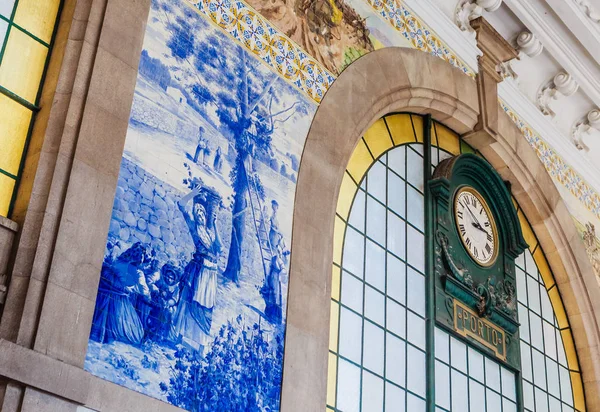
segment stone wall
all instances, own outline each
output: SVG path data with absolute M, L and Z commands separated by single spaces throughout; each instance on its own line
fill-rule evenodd
M 131 120 L 176 136 L 192 139 L 196 138 L 198 129 L 197 125 L 187 122 L 161 106 L 157 103 L 150 100 L 136 93 L 134 97 L 131 113 Z

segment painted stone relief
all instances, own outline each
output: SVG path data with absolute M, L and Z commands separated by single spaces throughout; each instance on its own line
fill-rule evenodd
M 593 268 L 596 278 L 600 284 L 600 243 L 596 237 L 596 233 L 595 226 L 591 222 L 585 223 L 585 230 L 581 233 L 587 253 Z
M 279 411 L 292 217 L 296 178 L 303 145 L 316 105 L 215 27 L 183 0 L 153 0 L 148 22 L 102 270 L 85 367 L 95 375 L 191 411 Z

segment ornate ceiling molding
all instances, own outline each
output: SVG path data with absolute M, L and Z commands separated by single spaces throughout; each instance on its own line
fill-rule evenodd
M 592 5 L 588 0 L 572 0 L 585 14 L 592 22 L 596 23 L 600 23 L 600 14 Z
M 590 111 L 587 115 L 575 123 L 571 131 L 571 137 L 576 148 L 580 150 L 588 152 L 590 148 L 584 143 L 583 138 L 587 136 L 592 130 L 592 128 L 600 131 L 600 109 L 595 109 Z
M 557 62 L 570 74 L 595 104 L 600 106 L 600 70 L 596 61 L 578 42 L 568 29 L 560 23 L 556 24 L 541 5 L 530 0 L 504 0 L 504 2 L 514 13 L 540 41 Z M 553 0 L 548 0 L 549 4 Z
M 554 111 L 550 108 L 550 104 L 553 100 L 557 100 L 562 97 L 571 96 L 578 90 L 579 86 L 575 81 L 570 74 L 564 72 L 560 72 L 541 86 L 536 96 L 538 108 L 545 115 L 554 117 L 555 115 Z
M 543 49 L 543 45 L 536 36 L 529 32 L 525 31 L 518 35 L 516 41 L 518 46 L 518 50 L 523 53 L 532 58 L 536 57 L 542 53 Z

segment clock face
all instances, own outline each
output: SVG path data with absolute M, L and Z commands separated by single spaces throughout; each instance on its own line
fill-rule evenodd
M 459 235 L 465 248 L 471 257 L 479 264 L 483 266 L 490 266 L 495 262 L 498 252 L 498 238 L 496 225 L 489 207 L 481 195 L 475 189 L 468 187 L 460 188 L 455 196 L 454 205 L 455 219 Z

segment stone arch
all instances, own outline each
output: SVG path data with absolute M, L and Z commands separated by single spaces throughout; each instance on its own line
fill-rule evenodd
M 440 59 L 417 50 L 401 48 L 386 48 L 368 54 L 350 65 L 333 84 L 318 109 L 307 138 L 299 170 L 294 213 L 283 388 L 282 393 L 282 410 L 289 411 L 323 410 L 326 401 L 328 338 L 330 312 L 331 276 L 335 212 L 344 171 L 358 141 L 371 124 L 386 114 L 400 111 L 427 114 L 461 134 L 473 130 L 479 115 L 478 91 L 475 81 Z M 512 186 L 514 195 L 530 221 L 554 272 L 572 327 L 582 369 L 588 407 L 592 410 L 599 406 L 600 353 L 599 342 L 600 288 L 596 282 L 591 266 L 568 212 L 553 182 L 534 152 L 506 114 L 498 107 L 500 122 L 498 139 L 473 138 L 468 142 L 481 152 Z

